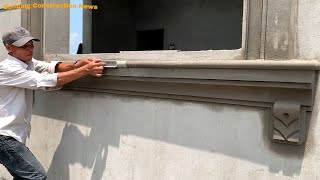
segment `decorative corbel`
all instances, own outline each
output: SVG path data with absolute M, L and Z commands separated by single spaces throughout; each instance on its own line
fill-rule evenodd
M 303 143 L 304 143 L 305 139 L 304 140 L 305 134 L 305 128 L 306 118 L 305 111 L 301 110 L 301 106 L 299 103 L 293 102 L 280 101 L 276 101 L 273 106 L 272 109 L 272 115 L 270 129 L 270 136 L 272 140 L 276 142 L 294 144 L 299 145 Z

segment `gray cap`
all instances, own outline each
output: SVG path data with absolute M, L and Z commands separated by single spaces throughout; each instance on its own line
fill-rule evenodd
M 31 40 L 37 41 L 41 41 L 40 40 L 30 36 L 30 35 L 29 31 L 28 31 L 22 27 L 11 27 L 13 28 L 9 28 L 4 34 L 3 33 L 2 40 L 5 45 L 7 44 L 11 44 L 17 47 L 20 47 L 24 45 Z

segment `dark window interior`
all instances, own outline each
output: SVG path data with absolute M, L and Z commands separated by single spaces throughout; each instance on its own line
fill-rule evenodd
M 137 50 L 163 50 L 163 45 L 164 29 L 158 29 L 156 30 L 151 30 L 137 31 Z
M 92 53 L 103 53 L 125 51 L 154 50 L 169 50 L 173 49 L 183 51 L 220 50 L 231 50 L 241 48 L 242 42 L 243 0 L 110 0 L 106 1 L 96 0 L 92 0 L 92 4 L 99 6 L 98 10 L 92 11 Z

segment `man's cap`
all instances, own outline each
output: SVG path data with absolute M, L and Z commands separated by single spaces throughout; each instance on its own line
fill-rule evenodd
M 10 28 L 4 33 L 2 37 L 2 42 L 3 40 L 4 45 L 9 44 L 11 44 L 17 47 L 20 47 L 24 45 L 31 40 L 36 41 L 40 41 L 40 40 L 33 37 L 31 37 L 30 32 L 25 29 L 22 27 L 13 27 L 11 28 Z

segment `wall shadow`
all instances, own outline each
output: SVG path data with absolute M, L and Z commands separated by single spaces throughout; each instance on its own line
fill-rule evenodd
M 15 10 L 16 9 L 0 9 L 0 13 L 5 12 L 7 12 Z
M 99 141 L 98 145 L 94 145 L 90 142 L 93 140 L 91 136 L 84 136 L 78 128 L 72 124 L 67 123 L 64 128 L 62 134 L 61 141 L 56 150 L 52 159 L 52 161 L 47 173 L 48 175 L 48 179 L 57 180 L 70 180 L 70 174 L 69 165 L 80 163 L 83 167 L 92 168 L 94 172 L 92 175 L 91 180 L 96 179 L 102 179 L 103 172 L 106 166 L 106 160 L 108 152 L 108 143 L 105 141 Z M 81 149 L 81 151 L 77 150 Z M 78 153 L 83 152 L 85 153 Z M 94 155 L 94 157 L 91 156 Z

